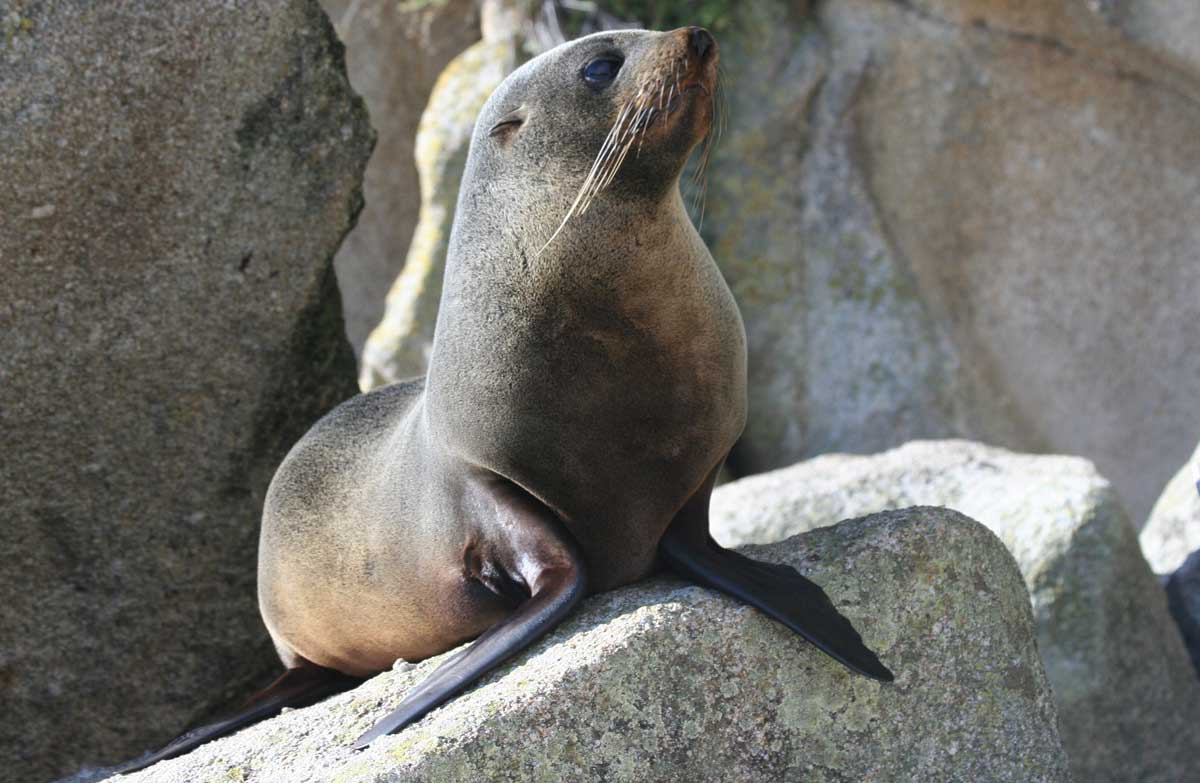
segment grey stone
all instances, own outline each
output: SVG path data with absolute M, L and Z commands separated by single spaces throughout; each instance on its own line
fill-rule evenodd
M 962 441 L 918 442 L 872 457 L 829 455 L 721 487 L 713 494 L 712 535 L 727 546 L 774 541 L 848 517 L 896 507 L 927 504 L 951 507 L 986 524 L 1012 552 L 1028 586 L 1038 627 L 1039 646 L 1057 700 L 1062 736 L 1077 781 L 1177 782 L 1194 776 L 1200 753 L 1200 690 L 1158 584 L 1142 558 L 1134 532 L 1113 489 L 1087 460 L 1072 457 L 1023 455 Z
M 1139 43 L 1173 60 L 1182 66 L 1200 69 L 1200 5 L 1192 0 L 1090 0 L 1090 5 Z
M 93 763 L 116 762 L 168 738 L 276 663 L 254 601 L 255 552 L 262 496 L 282 455 L 322 412 L 354 391 L 354 359 L 344 339 L 331 258 L 361 205 L 361 174 L 374 139 L 365 112 L 346 81 L 341 47 L 315 0 L 112 4 L 62 0 L 51 3 L 5 3 L 0 11 L 0 298 L 0 502 L 6 531 L 0 543 L 0 780 L 27 783 Z
M 748 337 L 750 418 L 731 462 L 735 474 L 755 473 L 831 450 L 872 452 L 914 438 L 953 434 L 966 412 L 956 389 L 955 356 L 947 333 L 923 302 L 905 263 L 891 248 L 879 206 L 872 199 L 864 169 L 854 157 L 858 134 L 846 115 L 853 110 L 872 40 L 836 37 L 793 4 L 754 2 L 738 4 L 730 35 L 721 38 L 722 60 L 728 72 L 728 127 L 716 147 L 711 168 L 702 231 L 740 306 Z
M 1154 571 L 1160 574 L 1168 574 L 1179 568 L 1191 552 L 1200 549 L 1200 492 L 1197 488 L 1197 481 L 1200 477 L 1200 446 L 1197 450 L 1167 485 L 1152 510 L 1149 518 L 1139 537 L 1140 544 L 1147 560 Z
M 1110 477 L 1138 521 L 1200 434 L 1194 394 L 1200 361 L 1182 325 L 1200 320 L 1200 223 L 1192 219 L 1200 186 L 1200 80 L 1133 42 L 1078 0 L 1014 3 L 1007 0 L 864 0 L 817 4 L 809 16 L 784 3 L 740 3 L 722 44 L 733 112 L 712 164 L 703 232 L 740 302 L 750 342 L 751 404 L 747 433 L 734 455 L 734 473 L 751 474 L 828 451 L 873 452 L 918 437 L 965 436 L 1027 450 L 1084 454 Z
M 1037 652 L 1027 593 L 1012 559 L 993 535 L 977 523 L 945 509 L 911 509 L 848 522 L 768 547 L 749 547 L 752 556 L 792 565 L 821 583 L 898 675 L 890 687 L 851 674 L 773 620 L 714 592 L 664 577 L 593 597 L 544 640 L 462 696 L 402 732 L 356 754 L 347 746 L 438 664 L 439 658 L 383 674 L 351 693 L 273 719 L 127 778 L 132 783 L 188 780 L 389 781 L 727 781 L 803 780 L 809 783 L 874 780 L 1058 782 L 1070 780 L 1056 725 L 1054 706 Z
M 367 167 L 363 187 L 366 204 L 356 226 L 343 243 L 334 261 L 342 297 L 347 336 L 358 355 L 368 335 L 383 317 L 385 296 L 402 268 L 416 226 L 421 203 L 414 154 L 418 124 L 435 82 L 448 63 L 480 38 L 478 3 L 474 0 L 443 0 L 413 4 L 388 0 L 322 0 L 346 46 L 349 81 L 365 100 L 380 140 Z
M 874 452 L 919 437 L 968 437 L 1026 450 L 1080 453 L 1099 464 L 1140 523 L 1165 480 L 1200 434 L 1191 394 L 1200 375 L 1200 357 L 1177 324 L 1200 320 L 1200 223 L 1191 219 L 1200 182 L 1200 75 L 1175 63 L 1165 36 L 1178 43 L 1199 39 L 1190 12 L 1172 15 L 1147 3 L 900 0 L 784 4 L 760 0 L 731 4 L 719 27 L 731 112 L 710 168 L 702 231 L 741 305 L 750 348 L 750 421 L 730 464 L 735 474 L 748 475 L 829 451 Z M 361 380 L 366 387 L 422 373 L 433 326 L 457 172 L 448 166 L 437 181 L 445 190 L 425 241 L 413 246 L 412 273 L 392 294 L 394 305 Z
M 1196 672 L 1200 676 L 1200 550 L 1191 554 L 1184 562 L 1166 581 L 1166 588 L 1169 609 L 1178 627 Z

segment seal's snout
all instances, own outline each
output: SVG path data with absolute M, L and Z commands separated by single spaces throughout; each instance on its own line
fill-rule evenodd
M 688 39 L 689 51 L 702 61 L 708 54 L 716 48 L 715 40 L 711 34 L 704 28 L 694 26 L 686 28 Z

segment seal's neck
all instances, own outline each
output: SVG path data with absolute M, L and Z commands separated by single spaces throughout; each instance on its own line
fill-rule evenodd
M 446 268 L 445 290 L 455 291 L 481 307 L 496 297 L 519 293 L 528 300 L 551 300 L 563 290 L 574 291 L 593 284 L 612 289 L 632 281 L 639 269 L 661 267 L 663 257 L 691 259 L 702 243 L 686 211 L 677 183 L 657 199 L 633 192 L 616 190 L 605 194 L 584 213 L 572 215 L 565 225 L 562 220 L 572 204 L 565 196 L 539 203 L 507 201 L 502 205 L 483 204 L 478 198 L 460 203 Z M 502 222 L 487 219 L 490 214 L 505 216 Z
M 716 267 L 688 216 L 677 187 L 656 203 L 612 198 L 597 202 L 587 213 L 574 217 L 547 247 L 546 242 L 556 227 L 555 210 L 542 208 L 534 219 L 522 216 L 502 222 L 489 222 L 482 217 L 498 211 L 457 218 L 448 261 L 428 378 L 431 391 L 452 383 L 461 383 L 465 367 L 485 373 L 504 373 L 504 362 L 525 362 L 547 355 L 546 341 L 567 338 L 569 333 L 591 332 L 610 342 L 633 330 L 653 329 L 658 318 L 686 301 L 675 294 L 694 288 L 695 282 Z

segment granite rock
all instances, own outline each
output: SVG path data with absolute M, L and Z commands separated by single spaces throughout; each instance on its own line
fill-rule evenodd
M 1077 781 L 1164 783 L 1189 779 L 1200 756 L 1200 689 L 1161 590 L 1142 557 L 1134 531 L 1111 485 L 1085 460 L 1073 457 L 1024 455 L 962 441 L 916 442 L 876 456 L 825 455 L 792 467 L 733 482 L 714 492 L 712 516 L 713 537 L 727 546 L 775 541 L 846 518 L 890 508 L 926 504 L 950 507 L 986 524 L 1012 552 L 1028 586 L 1037 623 L 1039 646 L 1057 702 L 1062 736 Z
M 470 691 L 412 726 L 358 754 L 347 746 L 440 661 L 436 659 L 380 675 L 353 692 L 284 715 L 122 779 L 134 783 L 173 783 L 180 780 L 399 781 L 727 781 L 802 780 L 812 783 L 867 780 L 1010 781 L 1017 783 L 1070 780 L 1056 726 L 1055 709 L 1039 659 L 1027 593 L 1009 553 L 982 525 L 945 509 L 911 509 L 848 522 L 768 547 L 747 548 L 754 557 L 791 564 L 823 585 L 898 675 L 895 684 L 883 685 L 852 674 L 761 613 L 708 590 L 663 577 L 590 598 L 559 628 Z
M 1159 574 L 1169 574 L 1179 568 L 1190 553 L 1200 549 L 1200 490 L 1197 486 L 1197 481 L 1200 477 L 1200 446 L 1168 484 L 1151 511 L 1149 518 L 1139 537 L 1143 552 L 1152 569 Z
M 1181 66 L 1200 69 L 1200 5 L 1190 0 L 1090 0 L 1089 5 L 1134 40 Z
M 267 483 L 285 452 L 319 415 L 354 390 L 354 358 L 345 341 L 331 259 L 361 206 L 361 175 L 374 139 L 363 107 L 347 83 L 341 46 L 315 0 L 119 4 L 61 1 L 3 3 L 0 43 L 0 360 L 0 505 L 6 522 L 0 553 L 0 781 L 42 781 L 86 763 L 113 763 L 166 739 L 277 662 L 257 614 L 254 585 L 258 519 Z
M 726 126 L 711 163 L 701 230 L 737 297 L 747 329 L 751 404 L 747 429 L 730 462 L 735 475 L 753 474 L 829 451 L 872 453 L 920 437 L 967 437 L 1025 450 L 1082 454 L 1097 463 L 1139 522 L 1200 431 L 1193 400 L 1200 359 L 1177 324 L 1200 320 L 1200 224 L 1191 218 L 1200 182 L 1200 77 L 1181 48 L 1200 38 L 1187 3 L 1110 3 L 1105 0 L 857 0 L 835 3 L 779 3 L 756 0 L 729 5 L 717 20 L 729 98 Z M 366 388 L 424 372 L 457 182 L 453 166 L 429 181 L 443 194 L 409 260 L 412 271 L 397 287 L 361 380 Z M 471 126 L 465 118 L 447 138 L 461 138 Z
M 1192 219 L 1200 180 L 1200 76 L 1170 63 L 1079 0 L 857 0 L 816 4 L 739 3 L 721 45 L 731 84 L 729 125 L 712 162 L 703 232 L 738 298 L 748 333 L 751 405 L 747 432 L 732 457 L 735 474 L 749 475 L 830 451 L 872 453 L 918 437 L 963 436 L 1025 450 L 1081 454 L 1097 463 L 1139 521 L 1200 434 L 1194 396 L 1200 361 L 1182 324 L 1200 321 L 1200 223 Z M 1200 41 L 1200 32 L 1178 17 L 1179 35 Z

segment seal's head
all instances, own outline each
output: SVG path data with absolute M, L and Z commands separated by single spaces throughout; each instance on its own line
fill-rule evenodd
M 711 127 L 717 76 L 718 47 L 712 36 L 703 28 L 691 27 L 664 32 L 626 30 L 597 33 L 562 45 L 526 63 L 507 78 L 487 102 L 477 122 L 463 192 L 477 197 L 504 194 L 511 207 L 536 193 L 536 208 L 551 220 L 535 229 L 530 220 L 523 221 L 524 228 L 545 243 L 572 217 L 583 214 L 598 200 L 626 202 L 661 201 L 677 190 L 678 179 L 689 156 Z

